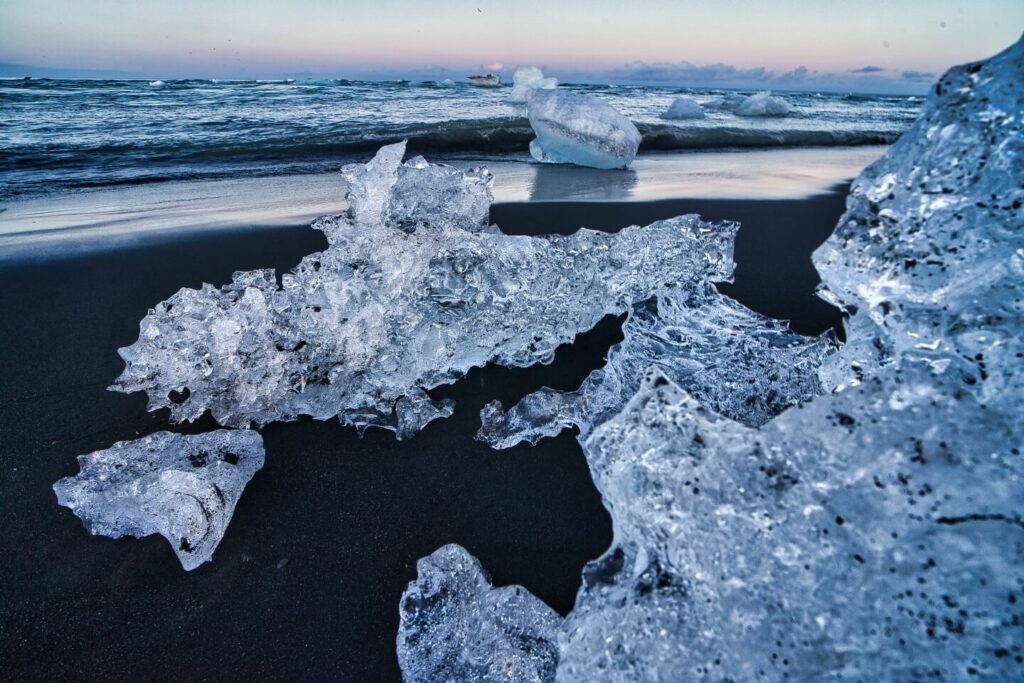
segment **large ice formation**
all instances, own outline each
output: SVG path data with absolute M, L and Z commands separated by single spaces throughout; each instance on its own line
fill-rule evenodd
M 509 97 L 512 102 L 522 103 L 527 101 L 527 97 L 530 92 L 540 89 L 553 89 L 557 87 L 559 81 L 553 77 L 544 77 L 542 70 L 538 66 L 518 67 L 513 76 L 513 85 Z
M 552 680 L 558 660 L 556 637 L 561 618 L 545 604 L 520 586 L 494 588 L 477 560 L 459 545 L 446 545 L 417 563 L 418 575 L 402 595 L 400 606 L 400 624 L 397 644 L 398 658 L 406 683 L 431 683 L 437 681 L 485 683 L 540 683 Z
M 662 118 L 669 119 L 700 119 L 705 118 L 705 114 L 701 106 L 696 100 L 683 96 L 679 96 L 673 101 L 667 111 L 662 116 Z
M 785 324 L 771 320 L 718 293 L 712 284 L 704 282 L 694 286 L 667 288 L 651 299 L 634 305 L 623 328 L 624 340 L 611 348 L 606 365 L 590 374 L 577 391 L 563 392 L 546 388 L 528 396 L 506 413 L 497 400 L 483 409 L 480 438 L 496 448 L 508 448 L 521 441 L 537 442 L 541 438 L 558 434 L 563 428 L 578 426 L 584 438 L 592 428 L 617 415 L 639 388 L 647 368 L 656 367 L 679 384 L 704 405 L 743 424 L 760 425 L 790 406 L 822 393 L 816 370 L 834 346 L 830 337 L 806 338 L 791 332 Z
M 623 168 L 633 161 L 641 141 L 641 135 L 633 123 L 607 103 L 591 95 L 561 90 L 533 90 L 527 97 L 528 117 L 536 137 L 530 144 L 531 155 L 538 161 L 549 163 L 562 163 L 606 169 Z
M 160 432 L 132 441 L 117 442 L 110 448 L 79 457 L 80 473 L 61 479 L 53 487 L 60 505 L 70 508 L 93 534 L 119 538 L 125 536 L 141 537 L 158 532 L 168 540 L 186 570 L 191 570 L 209 560 L 223 536 L 244 488 L 265 460 L 261 435 L 251 430 L 219 430 L 199 435 L 184 435 Z
M 762 91 L 746 98 L 735 107 L 734 113 L 741 116 L 752 117 L 781 117 L 789 114 L 790 108 L 786 101 L 779 97 L 772 96 L 770 91 Z
M 580 436 L 593 477 L 613 518 L 615 540 L 609 552 L 586 567 L 575 608 L 559 629 L 557 681 L 801 680 L 1018 680 L 1024 659 L 1024 481 L 1022 401 L 1024 302 L 1024 89 L 1024 42 L 985 62 L 954 68 L 939 81 L 920 118 L 889 151 L 858 178 L 836 232 L 815 254 L 827 297 L 851 313 L 847 344 L 826 361 L 819 375 L 830 392 L 790 408 L 759 427 L 741 423 L 667 371 L 655 353 L 637 392 L 620 412 Z
M 515 367 L 551 362 L 556 347 L 593 326 L 604 314 L 621 312 L 668 283 L 727 279 L 732 269 L 732 241 L 737 225 L 729 222 L 710 224 L 691 214 L 609 234 L 583 229 L 570 236 L 530 237 L 505 235 L 488 224 L 490 175 L 482 170 L 464 172 L 415 158 L 403 164 L 404 142 L 383 148 L 371 162 L 347 167 L 349 213 L 317 220 L 314 225 L 325 232 L 330 248 L 307 257 L 278 284 L 270 269 L 236 273 L 232 283 L 221 288 L 183 289 L 151 310 L 141 324 L 138 342 L 120 351 L 127 367 L 112 389 L 148 392 L 150 409 L 169 408 L 173 420 L 193 420 L 208 410 L 221 425 L 239 427 L 308 415 L 324 420 L 336 415 L 344 425 L 388 427 L 404 438 L 452 410 L 451 401 L 433 401 L 425 391 L 459 378 L 470 368 L 492 363 Z

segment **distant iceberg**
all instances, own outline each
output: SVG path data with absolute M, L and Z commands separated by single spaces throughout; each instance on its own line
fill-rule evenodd
M 533 90 L 528 97 L 528 118 L 537 138 L 530 143 L 530 154 L 538 161 L 546 163 L 564 163 L 605 169 L 624 168 L 633 161 L 641 141 L 641 135 L 634 124 L 609 104 L 591 95 L 560 90 Z
M 149 86 L 156 87 L 161 87 L 165 85 L 165 82 L 162 80 L 155 80 L 149 82 Z
M 665 119 L 700 119 L 705 118 L 705 114 L 700 104 L 692 98 L 681 96 L 674 100 L 667 111 L 661 117 Z
M 705 103 L 704 108 L 706 109 L 733 112 L 747 99 L 747 96 L 735 92 L 731 92 Z
M 772 96 L 770 91 L 761 91 L 743 100 L 734 110 L 737 115 L 749 117 L 783 117 L 788 115 L 790 111 L 789 105 L 780 97 Z
M 526 102 L 528 94 L 533 90 L 544 89 L 555 89 L 559 83 L 555 77 L 544 77 L 542 70 L 538 67 L 530 66 L 517 68 L 513 77 L 513 85 L 509 97 L 510 101 L 520 103 Z

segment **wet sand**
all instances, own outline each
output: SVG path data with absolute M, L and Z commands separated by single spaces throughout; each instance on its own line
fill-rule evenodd
M 0 519 L 4 520 L 0 569 L 0 663 L 13 679 L 271 679 L 400 680 L 394 649 L 400 593 L 415 574 L 415 560 L 449 541 L 462 544 L 488 568 L 497 584 L 520 583 L 563 613 L 571 609 L 583 563 L 600 555 L 611 541 L 610 524 L 572 434 L 499 453 L 473 441 L 480 406 L 496 397 L 507 404 L 544 385 L 573 389 L 622 335 L 612 317 L 559 352 L 552 366 L 523 369 L 484 368 L 434 393 L 458 400 L 456 413 L 403 443 L 376 429 L 362 439 L 334 422 L 277 423 L 264 429 L 267 463 L 248 485 L 213 562 L 190 573 L 182 570 L 169 545 L 160 537 L 115 540 L 90 536 L 70 511 L 58 507 L 50 487 L 57 478 L 78 472 L 75 456 L 164 428 L 203 432 L 213 424 L 168 425 L 164 413 L 147 414 L 143 395 L 118 395 L 104 389 L 123 368 L 115 349 L 133 342 L 146 309 L 182 286 L 227 282 L 234 270 L 262 267 L 289 268 L 305 254 L 325 247 L 322 235 L 303 226 L 211 232 L 59 260 L 0 264 L 0 337 L 5 341 L 0 377 Z M 585 203 L 547 202 L 495 204 L 491 218 L 508 232 L 536 234 L 571 230 L 580 225 L 608 230 L 689 212 L 743 221 L 736 245 L 737 278 L 723 290 L 756 310 L 793 320 L 802 333 L 818 333 L 839 321 L 835 312 L 811 296 L 817 281 L 808 255 L 830 232 L 843 208 L 845 191 L 792 200 L 686 200 Z

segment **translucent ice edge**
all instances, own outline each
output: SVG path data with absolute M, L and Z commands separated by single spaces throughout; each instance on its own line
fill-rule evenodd
M 136 440 L 117 442 L 110 448 L 79 457 L 80 473 L 61 479 L 53 487 L 60 505 L 70 508 L 93 534 L 119 538 L 125 536 L 141 537 L 158 533 L 166 538 L 186 570 L 191 570 L 210 560 L 226 529 L 245 486 L 264 462 L 264 449 L 260 434 L 249 430 L 219 430 L 197 435 L 182 435 L 162 431 Z

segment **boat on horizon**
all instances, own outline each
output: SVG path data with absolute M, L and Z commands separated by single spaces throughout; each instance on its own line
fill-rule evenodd
M 495 74 L 487 74 L 485 75 L 473 75 L 467 77 L 473 85 L 480 87 L 499 87 L 501 83 L 500 76 Z

